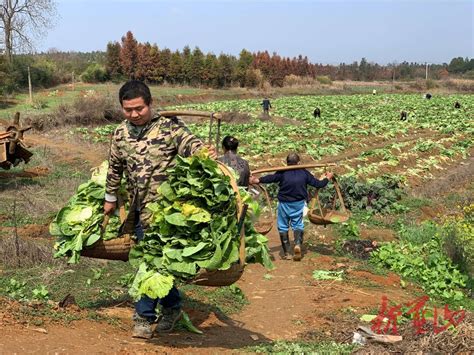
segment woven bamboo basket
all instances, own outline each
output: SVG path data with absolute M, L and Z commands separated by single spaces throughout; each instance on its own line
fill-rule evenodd
M 318 190 L 316 190 L 315 196 L 311 201 L 309 208 L 308 217 L 310 221 L 314 224 L 320 225 L 324 225 L 336 223 L 342 223 L 348 220 L 350 216 L 350 212 L 345 208 L 344 201 L 340 189 L 339 185 L 334 177 L 333 182 L 336 191 L 336 195 L 333 200 L 333 205 L 331 210 L 323 208 L 319 199 Z M 336 210 L 336 196 L 340 205 L 340 211 Z
M 105 241 L 101 239 L 92 245 L 92 246 L 82 250 L 81 255 L 85 257 L 97 258 L 102 259 L 115 260 L 128 261 L 130 249 L 135 245 L 134 240 L 127 234 L 120 237 Z
M 272 230 L 274 222 L 274 217 L 270 198 L 268 193 L 266 189 L 260 184 L 256 184 L 249 187 L 255 189 L 263 194 L 265 200 L 265 204 L 269 212 L 269 216 L 260 216 L 259 220 L 255 223 L 254 227 L 257 232 L 263 235 L 267 234 Z
M 120 237 L 108 240 L 100 239 L 90 247 L 87 247 L 81 251 L 81 256 L 95 258 L 111 260 L 115 260 L 128 261 L 128 255 L 131 248 L 136 244 L 129 234 L 125 234 Z M 123 199 L 119 197 L 118 200 L 119 214 L 122 224 L 126 219 L 127 215 L 124 204 Z M 104 231 L 109 221 L 109 216 L 105 216 L 102 226 L 102 231 Z
M 234 264 L 228 270 L 216 270 L 210 271 L 202 269 L 195 278 L 188 281 L 188 283 L 205 286 L 227 286 L 236 282 L 242 275 L 244 270 L 246 257 L 245 248 L 245 229 L 242 224 L 240 232 L 239 262 Z M 93 245 L 82 250 L 81 255 L 87 257 L 114 260 L 128 261 L 130 249 L 136 244 L 130 235 L 126 234 L 118 238 L 107 240 L 100 240 Z M 233 175 L 224 164 L 217 162 L 219 167 L 224 174 L 230 178 L 230 183 L 235 193 L 237 204 L 237 216 L 238 220 L 243 222 L 247 208 L 247 206 L 242 203 L 237 184 Z M 120 216 L 122 223 L 126 220 L 126 213 L 123 202 L 120 198 L 118 201 Z M 109 219 L 106 215 L 103 224 L 104 231 Z

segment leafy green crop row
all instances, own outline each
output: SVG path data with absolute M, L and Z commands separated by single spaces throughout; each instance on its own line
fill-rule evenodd
M 384 245 L 372 253 L 371 258 L 376 264 L 387 267 L 405 277 L 414 279 L 420 282 L 423 288 L 428 295 L 439 297 L 456 301 L 464 297 L 463 292 L 459 290 L 465 287 L 468 277 L 460 272 L 459 270 L 443 252 L 443 248 L 441 239 L 438 235 L 434 235 L 430 241 L 422 244 L 417 244 L 401 241 L 397 243 L 392 242 Z
M 362 182 L 352 176 L 344 177 L 338 179 L 345 204 L 350 210 L 366 210 L 372 212 L 390 212 L 397 208 L 402 208 L 397 203 L 403 195 L 401 185 L 402 178 L 395 176 L 383 176 L 372 181 Z M 330 183 L 327 188 L 323 189 L 319 192 L 322 205 L 331 206 L 336 191 Z

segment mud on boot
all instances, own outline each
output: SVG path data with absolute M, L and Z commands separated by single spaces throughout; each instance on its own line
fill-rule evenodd
M 166 332 L 171 332 L 174 328 L 177 322 L 182 318 L 183 314 L 183 313 L 181 309 L 171 308 L 163 308 L 162 311 L 162 316 L 161 316 L 155 329 L 155 332 L 159 333 Z
M 280 238 L 281 243 L 282 247 L 283 254 L 282 259 L 286 260 L 290 260 L 291 259 L 290 252 L 291 247 L 289 239 L 288 232 L 279 232 Z
M 147 339 L 151 339 L 153 336 L 153 331 L 152 327 L 153 323 L 148 321 L 147 319 L 135 313 L 133 316 L 134 325 L 132 333 L 132 337 L 137 338 Z
M 293 260 L 296 261 L 300 261 L 302 257 L 302 253 L 303 235 L 303 231 L 301 230 L 297 230 L 293 232 L 294 236 L 295 245 L 294 250 Z

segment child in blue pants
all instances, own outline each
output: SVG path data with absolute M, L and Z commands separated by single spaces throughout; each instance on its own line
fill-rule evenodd
M 277 172 L 274 174 L 264 176 L 260 178 L 251 177 L 250 184 L 267 183 L 279 183 L 277 218 L 278 229 L 282 246 L 284 259 L 290 259 L 290 243 L 288 233 L 290 226 L 293 232 L 294 238 L 294 247 L 293 260 L 297 261 L 301 260 L 304 229 L 303 218 L 303 212 L 305 203 L 308 199 L 307 185 L 317 188 L 324 188 L 333 177 L 333 173 L 325 173 L 318 181 L 307 169 L 297 169 Z M 296 165 L 301 161 L 297 153 L 290 153 L 287 157 L 287 165 Z

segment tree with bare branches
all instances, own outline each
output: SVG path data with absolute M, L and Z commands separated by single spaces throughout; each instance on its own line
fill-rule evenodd
M 12 61 L 14 51 L 21 50 L 25 51 L 33 49 L 33 40 L 41 37 L 47 29 L 51 28 L 57 15 L 56 8 L 56 2 L 53 0 L 0 0 L 0 32 L 3 36 L 3 40 L 4 54 L 8 62 Z

